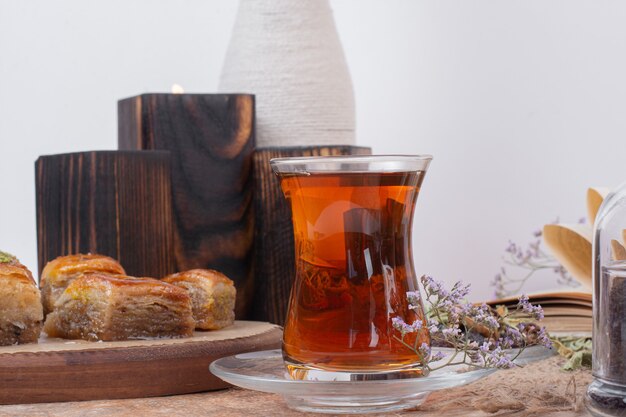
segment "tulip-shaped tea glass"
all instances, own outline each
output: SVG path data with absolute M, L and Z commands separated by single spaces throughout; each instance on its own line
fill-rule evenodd
M 295 242 L 295 257 L 296 269 L 283 336 L 283 357 L 290 375 L 295 379 L 320 379 L 343 380 L 402 378 L 421 375 L 423 357 L 417 353 L 419 347 L 430 342 L 422 304 L 412 306 L 407 300 L 407 292 L 418 291 L 418 281 L 414 270 L 411 245 L 411 231 L 415 202 L 432 156 L 415 156 L 347 156 L 280 158 L 271 160 L 271 166 L 280 179 L 283 192 L 291 207 Z M 400 321 L 422 329 L 402 336 Z

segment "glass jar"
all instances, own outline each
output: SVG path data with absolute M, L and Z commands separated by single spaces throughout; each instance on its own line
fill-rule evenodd
M 283 339 L 283 356 L 290 375 L 297 379 L 338 378 L 338 373 L 357 375 L 366 374 L 368 378 L 385 379 L 395 371 L 409 377 L 409 372 L 418 372 L 422 364 L 416 352 L 407 347 L 430 343 L 422 305 L 410 306 L 407 300 L 407 292 L 418 291 L 418 281 L 414 271 L 411 244 L 412 219 L 416 200 L 425 174 L 432 157 L 428 156 L 335 156 L 329 157 L 281 158 L 271 160 L 272 168 L 280 178 L 282 190 L 291 207 L 294 233 L 296 269 L 295 280 L 291 292 Z M 423 322 L 423 329 L 411 335 L 413 340 L 401 342 L 401 334 L 393 326 L 394 319 L 408 323 Z
M 624 247 L 626 238 L 626 183 L 606 197 L 598 212 L 594 228 L 593 254 L 593 381 L 588 387 L 586 399 L 587 407 L 594 416 L 626 416 L 626 251 Z

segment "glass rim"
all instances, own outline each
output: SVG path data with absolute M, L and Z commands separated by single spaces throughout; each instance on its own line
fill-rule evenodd
M 291 174 L 308 175 L 312 173 L 392 173 L 426 171 L 433 157 L 427 154 L 420 155 L 355 155 L 333 156 L 288 157 L 272 158 L 269 163 L 276 174 Z

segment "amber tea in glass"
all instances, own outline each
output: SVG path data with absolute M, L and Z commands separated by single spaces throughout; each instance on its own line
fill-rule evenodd
M 365 373 L 418 368 L 421 364 L 419 356 L 397 339 L 403 336 L 392 325 L 392 318 L 399 317 L 410 324 L 417 320 L 424 321 L 423 307 L 410 310 L 406 297 L 406 292 L 419 290 L 413 266 L 411 243 L 412 218 L 416 199 L 431 156 L 349 156 L 343 157 L 280 158 L 271 161 L 273 169 L 280 177 L 282 190 L 291 207 L 294 232 L 296 271 L 284 330 L 283 355 L 289 370 L 303 369 Z M 431 341 L 424 325 L 422 331 L 405 335 L 403 342 L 415 347 Z

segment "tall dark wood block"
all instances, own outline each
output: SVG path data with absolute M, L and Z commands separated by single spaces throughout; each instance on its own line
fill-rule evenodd
M 278 178 L 272 171 L 269 162 L 271 158 L 305 156 L 358 155 L 372 154 L 370 148 L 347 146 L 339 146 L 313 147 L 283 147 L 258 149 L 254 156 L 255 202 L 256 223 L 255 240 L 255 258 L 256 292 L 253 318 L 279 324 L 284 324 L 290 292 L 294 277 L 295 263 L 294 241 L 291 211 L 283 195 Z
M 172 186 L 175 223 L 175 252 L 177 269 L 210 268 L 221 271 L 235 281 L 237 292 L 236 315 L 238 319 L 247 318 L 253 295 L 253 249 L 254 227 L 252 172 L 252 155 L 254 148 L 254 96 L 241 94 L 146 94 L 119 101 L 118 105 L 119 149 L 168 150 L 172 156 Z
M 175 271 L 175 263 L 173 254 L 174 234 L 171 199 L 170 164 L 168 152 L 108 151 L 97 151 L 43 156 L 36 161 L 36 185 L 39 274 L 48 261 L 62 255 L 91 252 L 110 256 L 118 260 L 131 276 L 161 277 Z

